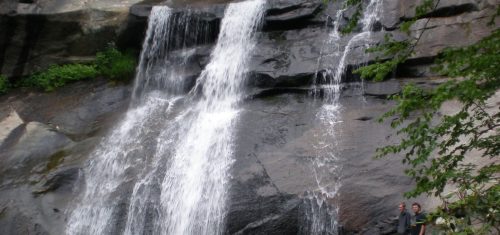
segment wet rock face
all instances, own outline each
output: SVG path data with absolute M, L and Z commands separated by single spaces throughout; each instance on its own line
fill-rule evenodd
M 53 130 L 49 127 L 41 123 L 31 122 L 25 125 L 20 136 L 11 136 L 4 142 L 7 142 L 3 145 L 4 149 L 9 149 L 2 153 L 2 158 L 7 161 L 5 165 L 11 169 L 13 168 L 21 170 L 26 166 L 35 164 L 43 160 L 44 157 L 49 156 L 55 153 L 72 142 L 69 138 Z
M 102 137 L 127 107 L 130 94 L 130 85 L 111 85 L 103 81 L 89 81 L 69 85 L 53 93 L 24 92 L 12 93 L 0 99 L 0 124 L 1 130 L 0 159 L 2 163 L 0 167 L 0 234 L 63 234 L 66 224 L 66 217 L 65 213 L 68 203 L 76 198 L 81 188 L 81 169 L 90 153 L 100 142 Z
M 318 68 L 318 63 L 317 59 L 320 55 L 322 43 L 321 40 L 324 39 L 324 31 L 320 28 L 285 31 L 278 31 L 262 33 L 258 41 L 256 52 L 253 57 L 251 62 L 250 69 L 251 73 L 250 84 L 259 87 L 296 87 L 311 84 L 312 78 L 315 75 Z
M 127 109 L 131 91 L 131 84 L 121 84 L 113 85 L 104 80 L 97 79 L 93 81 L 87 81 L 75 83 L 70 86 L 59 89 L 56 93 L 24 92 L 15 93 L 0 100 L 3 107 L 2 112 L 9 112 L 9 108 L 16 110 L 20 118 L 26 122 L 38 122 L 50 124 L 52 128 L 77 140 L 91 136 L 109 124 L 110 120 L 116 118 L 115 114 L 119 113 Z
M 69 138 L 45 125 L 37 122 L 29 122 L 22 127 L 21 133 L 12 133 L 0 148 L 0 158 L 3 162 L 0 172 L 0 209 L 2 216 L 0 220 L 1 234 L 23 234 L 27 232 L 37 234 L 50 234 L 50 225 L 44 224 L 42 219 L 46 216 L 45 212 L 53 210 L 59 211 L 58 206 L 48 209 L 52 204 L 45 198 L 36 198 L 30 191 L 38 181 L 43 180 L 44 173 L 50 171 L 49 166 L 53 166 L 54 156 L 63 149 L 72 145 L 74 143 Z M 75 177 L 71 177 L 67 174 L 59 174 L 58 178 L 50 180 L 45 189 L 37 192 L 39 193 L 45 193 L 59 189 L 65 186 L 70 185 L 74 182 Z M 59 227 L 62 221 L 58 221 Z
M 292 29 L 303 28 L 311 26 L 311 24 L 319 24 L 319 22 L 314 22 L 313 20 L 318 14 L 318 13 L 324 9 L 324 5 L 320 2 L 316 1 L 271 1 L 267 10 L 265 18 L 264 30 L 268 31 L 277 30 Z
M 397 213 L 397 203 L 402 200 L 402 193 L 412 188 L 412 181 L 404 175 L 400 159 L 396 157 L 377 160 L 372 160 L 376 147 L 397 141 L 388 123 L 379 124 L 377 120 L 383 113 L 388 111 L 393 104 L 382 98 L 399 88 L 398 83 L 389 85 L 389 90 L 367 87 L 367 91 L 379 94 L 362 97 L 347 89 L 340 100 L 341 107 L 338 123 L 333 130 L 334 137 L 326 137 L 325 130 L 331 129 L 318 119 L 322 104 L 320 100 L 316 100 L 306 92 L 300 93 L 271 94 L 245 102 L 239 123 L 235 141 L 236 145 L 235 160 L 233 169 L 228 210 L 228 230 L 230 234 L 279 234 L 283 231 L 287 234 L 300 234 L 303 219 L 307 218 L 304 209 L 306 192 L 317 191 L 320 185 L 333 185 L 339 181 L 336 174 L 318 171 L 315 161 L 320 157 L 317 143 L 335 143 L 331 150 L 337 160 L 326 163 L 330 169 L 341 166 L 341 181 L 340 191 L 330 205 L 340 205 L 339 218 L 342 231 L 346 234 L 389 234 L 393 227 L 391 221 L 384 221 Z M 365 230 L 376 226 L 377 230 Z

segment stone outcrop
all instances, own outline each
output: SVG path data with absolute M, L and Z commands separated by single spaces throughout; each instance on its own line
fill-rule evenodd
M 437 75 L 430 71 L 434 58 L 444 49 L 449 48 L 467 46 L 472 44 L 487 36 L 500 27 L 500 19 L 495 17 L 497 8 L 500 3 L 498 0 L 485 1 L 477 0 L 462 0 L 458 1 L 440 1 L 435 9 L 418 20 L 411 28 L 411 37 L 421 37 L 410 60 L 399 68 L 396 76 L 405 77 L 424 77 Z M 416 0 L 410 1 L 386 1 L 387 3 L 383 5 L 383 14 L 381 21 L 384 28 L 392 33 L 396 33 L 401 22 L 415 15 L 415 7 L 420 2 Z M 495 22 L 491 26 L 489 22 Z M 400 34 L 395 38 L 401 38 Z
M 104 81 L 90 81 L 70 85 L 59 90 L 55 93 L 21 92 L 2 97 L 0 101 L 0 127 L 1 132 L 0 157 L 2 161 L 0 168 L 0 234 L 63 234 L 65 225 L 65 212 L 67 205 L 75 196 L 81 186 L 81 169 L 92 150 L 99 144 L 101 137 L 127 107 L 130 94 L 130 85 L 114 85 L 108 84 Z
M 72 143 L 70 139 L 60 133 L 41 123 L 35 122 L 28 122 L 18 135 L 9 135 L 9 137 L 2 146 L 4 150 L 0 157 L 5 160 L 3 167 L 8 166 L 8 168 L 3 168 L 4 171 L 24 171 L 30 168 L 29 167 L 40 163 L 45 158 L 54 154 L 66 146 Z
M 123 30 L 128 16 L 128 5 L 119 1 L 110 2 L 106 1 L 96 1 L 89 5 L 86 1 L 36 1 L 32 3 L 11 3 L 15 8 L 4 8 L 0 15 L 0 27 L 2 31 L 0 38 L 0 73 L 11 78 L 17 78 L 45 68 L 52 64 L 88 61 L 98 50 L 102 50 L 107 44 L 117 39 Z

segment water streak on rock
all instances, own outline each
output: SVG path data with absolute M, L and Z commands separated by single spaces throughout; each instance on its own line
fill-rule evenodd
M 340 115 L 341 107 L 339 101 L 341 90 L 341 80 L 346 70 L 347 64 L 346 60 L 354 46 L 361 41 L 370 37 L 373 25 L 377 19 L 380 9 L 379 0 L 371 0 L 364 10 L 361 22 L 363 26 L 361 32 L 354 35 L 349 41 L 343 51 L 340 51 L 340 41 L 342 38 L 339 32 L 339 26 L 344 10 L 339 10 L 336 15 L 333 28 L 324 46 L 337 46 L 337 51 L 336 56 L 340 56 L 339 62 L 335 69 L 329 68 L 318 72 L 315 82 L 316 89 L 315 94 L 322 92 L 324 104 L 316 116 L 320 125 L 324 126 L 323 131 L 315 134 L 319 142 L 314 146 L 318 155 L 312 159 L 312 170 L 316 179 L 317 187 L 316 191 L 306 192 L 303 199 L 303 212 L 305 215 L 301 222 L 301 233 L 319 235 L 338 234 L 338 213 L 339 209 L 338 200 L 338 192 L 341 186 L 341 174 L 342 168 L 335 153 L 336 148 L 336 139 L 341 135 L 338 131 L 337 125 L 342 122 Z M 317 61 L 319 66 L 321 61 Z M 332 177 L 335 181 L 332 183 Z

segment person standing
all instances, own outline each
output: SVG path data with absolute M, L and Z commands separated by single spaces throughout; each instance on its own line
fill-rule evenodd
M 410 234 L 411 222 L 411 215 L 406 209 L 406 204 L 403 202 L 402 201 L 399 205 L 399 209 L 400 213 L 398 219 L 397 234 L 404 235 L 408 235 Z
M 422 213 L 420 204 L 416 202 L 412 204 L 412 209 L 415 214 L 413 218 L 412 217 L 411 235 L 425 235 L 426 225 L 426 217 L 424 213 Z

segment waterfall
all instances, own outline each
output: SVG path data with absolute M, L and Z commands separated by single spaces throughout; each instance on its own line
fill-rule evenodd
M 339 134 L 336 128 L 337 124 L 341 123 L 340 116 L 341 107 L 339 103 L 339 99 L 341 90 L 341 79 L 345 72 L 347 65 L 347 58 L 354 46 L 363 40 L 370 38 L 373 25 L 376 21 L 380 10 L 380 0 L 371 0 L 369 4 L 365 7 L 361 21 L 362 27 L 362 31 L 351 37 L 344 49 L 340 52 L 340 44 L 341 36 L 339 33 L 339 23 L 345 10 L 339 10 L 336 15 L 333 28 L 329 35 L 328 39 L 324 46 L 336 46 L 338 51 L 334 54 L 340 56 L 339 61 L 335 69 L 328 68 L 323 71 L 318 72 L 323 81 L 315 80 L 315 93 L 317 94 L 320 88 L 323 93 L 323 98 L 324 104 L 316 115 L 317 122 L 324 126 L 323 131 L 315 134 L 321 141 L 314 146 L 318 155 L 312 160 L 312 170 L 317 183 L 317 190 L 306 192 L 303 198 L 303 205 L 304 217 L 301 223 L 301 233 L 306 234 L 321 235 L 338 234 L 338 192 L 341 186 L 341 166 L 335 153 L 336 138 L 339 138 Z M 336 182 L 327 184 L 322 178 L 326 175 L 335 178 Z M 319 68 L 321 60 L 317 62 Z M 319 82 L 328 83 L 325 85 Z
M 179 144 L 173 150 L 172 162 L 161 185 L 161 205 L 160 220 L 165 221 L 160 228 L 163 234 L 219 234 L 223 233 L 226 197 L 229 177 L 229 168 L 232 162 L 234 126 L 239 113 L 238 104 L 242 98 L 242 92 L 249 54 L 255 46 L 254 32 L 260 24 L 264 12 L 265 0 L 260 0 L 229 4 L 222 21 L 218 41 L 211 55 L 210 63 L 206 67 L 199 78 L 194 93 L 198 93 L 201 97 L 185 117 L 181 126 L 181 134 Z
M 186 63 L 190 58 L 190 54 L 194 51 L 188 49 L 190 46 L 204 44 L 209 42 L 214 30 L 212 26 L 205 21 L 200 20 L 195 11 L 188 8 L 185 11 L 176 13 L 168 7 L 164 6 L 158 6 L 153 8 L 150 14 L 146 35 L 137 70 L 132 100 L 137 104 L 152 91 L 158 91 L 166 95 L 178 95 L 184 93 L 188 87 L 186 79 L 181 79 L 189 73 Z M 180 52 L 175 54 L 171 53 L 174 49 L 180 49 Z
M 189 70 L 186 65 L 193 53 L 189 46 L 205 42 L 213 31 L 209 26 L 193 27 L 201 24 L 192 17 L 193 11 L 183 15 L 176 14 L 171 8 L 163 6 L 152 8 L 136 78 L 131 105 L 125 116 L 93 152 L 87 165 L 83 171 L 85 178 L 85 190 L 71 210 L 66 229 L 66 234 L 221 234 L 224 230 L 225 205 L 228 188 L 228 171 L 232 163 L 234 126 L 239 113 L 238 104 L 242 98 L 242 86 L 245 76 L 247 62 L 255 44 L 254 32 L 260 26 L 265 4 L 265 0 L 253 0 L 229 5 L 225 12 L 216 46 L 211 55 L 210 61 L 197 80 L 194 88 L 186 95 L 189 85 L 185 78 Z

